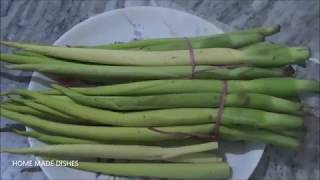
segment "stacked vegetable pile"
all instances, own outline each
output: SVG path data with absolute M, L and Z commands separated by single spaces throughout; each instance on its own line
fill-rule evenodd
M 310 114 L 312 108 L 290 99 L 302 93 L 320 93 L 319 81 L 293 79 L 294 71 L 287 65 L 304 63 L 311 56 L 307 47 L 290 47 L 264 42 L 264 37 L 279 32 L 279 26 L 258 28 L 212 36 L 189 38 L 173 38 L 142 40 L 125 43 L 87 47 L 81 46 L 56 47 L 47 45 L 25 44 L 14 42 L 0 42 L 5 45 L 25 50 L 12 54 L 1 54 L 1 60 L 14 64 L 6 65 L 9 69 L 33 70 L 66 78 L 74 78 L 89 82 L 106 82 L 110 80 L 149 80 L 143 81 L 86 87 L 64 87 L 54 83 L 49 90 L 36 91 L 18 90 L 1 94 L 9 99 L 1 104 L 1 116 L 14 120 L 32 128 L 32 131 L 13 130 L 18 134 L 35 138 L 52 145 L 40 147 L 17 149 L 6 149 L 1 152 L 32 154 L 53 158 L 73 157 L 78 158 L 103 158 L 117 160 L 113 163 L 82 162 L 75 168 L 122 176 L 144 176 L 177 179 L 227 179 L 230 175 L 230 169 L 226 162 L 212 151 L 218 148 L 216 140 L 260 142 L 290 148 L 297 148 L 300 144 L 299 140 L 304 132 L 302 116 Z

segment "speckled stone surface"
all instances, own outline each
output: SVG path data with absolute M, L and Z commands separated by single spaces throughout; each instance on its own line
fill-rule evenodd
M 278 24 L 282 25 L 282 32 L 270 38 L 270 41 L 299 46 L 306 45 L 312 49 L 312 56 L 319 59 L 319 0 L 313 0 L 243 0 L 149 0 L 1 0 L 1 40 L 28 41 L 37 42 L 52 43 L 60 36 L 74 25 L 88 18 L 105 11 L 132 6 L 157 6 L 178 9 L 201 17 L 217 24 L 225 30 L 232 28 L 244 28 L 263 25 Z M 320 151 L 319 138 L 320 134 L 319 125 L 319 96 L 311 95 L 303 95 L 303 102 L 315 107 L 315 117 L 306 118 L 306 125 L 307 133 L 302 146 L 297 150 L 287 150 L 272 146 L 267 147 L 261 161 L 251 179 L 277 180 L 281 179 L 290 180 L 294 179 L 303 180 L 320 179 L 319 171 Z M 34 158 L 31 156 L 22 156 L 1 154 L 1 179 L 8 180 L 20 180 L 24 179 L 39 180 L 47 180 L 46 176 L 38 169 L 25 170 L 21 173 L 21 168 L 13 167 L 8 163 L 15 159 L 25 160 Z M 15 71 L 6 71 L 1 63 L 1 91 L 6 91 L 18 88 L 25 88 L 30 80 L 30 73 Z M 23 147 L 28 146 L 27 139 L 10 133 L 1 133 L 1 146 L 10 147 Z M 298 78 L 319 80 L 319 65 L 310 62 L 304 67 L 298 67 Z M 2 118 L 1 127 L 13 122 Z M 9 49 L 1 47 L 1 52 L 8 52 Z

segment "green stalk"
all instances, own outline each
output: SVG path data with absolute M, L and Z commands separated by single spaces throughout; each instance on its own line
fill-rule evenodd
M 20 122 L 30 127 L 35 128 L 51 133 L 59 135 L 104 142 L 110 143 L 114 142 L 118 143 L 125 142 L 134 142 L 138 144 L 152 142 L 160 142 L 170 140 L 178 140 L 189 139 L 189 136 L 178 136 L 160 133 L 147 128 L 117 127 L 111 127 L 89 126 L 66 124 L 48 121 L 33 116 L 16 113 L 5 109 L 1 109 L 1 116 Z M 267 143 L 289 148 L 294 148 L 298 147 L 299 143 L 295 138 L 289 137 L 260 129 L 250 129 L 250 131 L 226 127 L 222 125 L 219 129 L 219 133 L 221 138 L 226 140 L 239 141 L 245 140 L 254 142 Z M 211 134 L 216 124 L 212 123 L 210 124 L 188 126 L 162 127 L 156 128 L 162 131 L 169 132 L 177 132 L 186 133 L 207 135 Z
M 24 102 L 25 106 L 26 104 L 27 106 L 35 109 L 45 113 L 49 115 L 49 116 L 53 115 L 53 116 L 61 118 L 65 120 L 66 119 L 69 121 L 67 122 L 76 123 L 80 123 L 78 122 L 82 123 L 81 122 L 83 123 L 83 121 L 79 120 L 75 120 L 74 118 L 70 116 L 55 110 L 46 106 L 35 102 L 29 101 L 28 102 Z
M 87 123 L 89 122 L 80 119 L 74 118 L 71 116 L 60 112 L 54 109 L 48 107 L 44 105 L 34 102 L 30 100 L 20 99 L 13 98 L 12 101 L 21 103 L 32 109 L 36 110 L 34 111 L 39 111 L 47 117 L 49 117 L 51 116 L 62 122 L 73 123 L 77 123 L 84 124 L 82 123 Z M 65 100 L 66 102 L 70 102 L 71 101 Z M 31 112 L 30 114 L 32 114 Z
M 303 55 L 304 56 L 302 52 L 306 51 L 306 49 L 302 48 L 288 48 L 287 46 L 283 45 L 275 44 L 267 42 L 259 42 L 259 43 L 248 46 L 241 49 L 242 50 L 248 54 L 256 55 L 257 54 L 264 56 L 267 56 L 272 54 L 275 58 L 271 61 L 282 61 L 282 59 L 294 59 L 302 54 L 301 59 Z M 297 64 L 302 63 L 304 62 L 302 61 L 298 62 L 297 63 Z
M 53 58 L 43 55 L 41 55 L 41 54 L 28 51 L 19 51 L 14 53 L 16 55 L 27 56 L 36 57 L 40 57 L 47 58 L 53 59 Z
M 297 130 L 295 131 L 284 131 L 280 134 L 282 134 L 286 136 L 292 137 L 300 139 L 306 134 L 305 130 L 299 130 L 301 131 Z
M 194 49 L 209 48 L 222 48 L 220 47 L 229 48 L 237 48 L 241 47 L 258 42 L 262 41 L 264 40 L 264 36 L 271 35 L 280 31 L 280 26 L 276 25 L 277 26 L 262 27 L 250 29 L 231 32 L 215 35 L 210 36 L 194 37 L 190 37 L 189 39 Z M 74 47 L 96 48 L 103 49 L 110 49 L 147 50 L 157 51 L 166 50 L 179 50 L 188 49 L 188 47 L 185 39 L 181 38 L 160 38 L 156 39 L 149 39 L 133 41 L 125 43 L 120 43 L 103 45 L 91 46 L 71 46 Z
M 86 95 L 102 96 L 109 95 L 151 95 L 160 94 L 183 93 L 189 93 L 210 92 L 222 93 L 224 85 L 223 81 L 215 80 L 154 80 L 152 81 L 145 81 L 103 86 L 72 88 L 75 90 Z M 229 93 L 253 93 L 264 94 L 281 97 L 286 97 L 295 96 L 301 93 L 311 92 L 320 93 L 320 84 L 318 81 L 308 80 L 302 80 L 291 78 L 265 78 L 263 79 L 258 79 L 246 81 L 238 80 L 232 80 L 228 81 L 228 89 Z M 54 90 L 46 90 L 42 91 L 39 91 L 45 94 L 61 94 L 61 92 Z M 11 92 L 13 95 L 15 92 Z
M 34 130 L 30 131 L 24 131 L 14 130 L 15 133 L 23 136 L 27 136 L 29 137 L 36 138 L 36 139 L 49 144 L 96 144 L 100 143 L 98 141 L 88 140 L 76 138 L 66 137 L 62 136 L 52 135 L 47 134 L 37 131 Z
M 281 29 L 280 25 L 273 25 L 275 26 L 264 27 L 260 27 L 249 29 L 243 30 L 239 32 L 254 33 L 259 33 L 265 36 L 272 35 L 276 33 L 280 32 L 280 27 Z
M 62 93 L 78 103 L 89 106 L 113 110 L 143 110 L 158 109 L 181 108 L 202 108 L 219 107 L 221 94 L 217 93 L 195 93 L 173 94 L 142 96 L 90 96 L 84 95 L 75 91 L 70 88 L 65 88 L 58 85 L 52 85 L 52 87 L 61 91 Z M 245 108 L 260 109 L 273 112 L 277 112 L 294 114 L 309 113 L 310 111 L 308 108 L 299 103 L 267 95 L 248 93 L 238 93 L 233 94 L 228 94 L 225 104 L 225 107 L 240 107 Z
M 102 64 L 115 65 L 149 66 L 167 66 L 186 65 L 190 65 L 190 59 L 189 50 L 158 51 L 137 51 L 115 50 L 80 48 L 70 48 L 51 46 L 41 46 L 37 45 L 12 42 L 1 41 L 1 44 L 12 47 L 19 48 L 30 51 L 40 53 L 46 55 L 73 61 Z M 265 67 L 272 67 L 298 63 L 306 61 L 310 55 L 309 48 L 297 47 L 295 48 L 284 48 L 279 54 L 284 54 L 287 56 L 277 56 L 272 54 L 266 55 L 261 55 L 258 53 L 254 53 L 226 48 L 219 48 L 197 49 L 194 50 L 194 54 L 197 60 L 197 65 L 249 65 Z
M 29 115 L 25 115 L 13 112 L 5 109 L 1 109 L 1 116 L 20 122 L 30 127 L 35 128 L 51 133 L 64 136 L 95 140 L 105 142 L 117 142 L 117 143 L 129 141 L 138 142 L 156 142 L 169 140 L 180 139 L 185 139 L 188 137 L 180 136 L 171 136 L 166 134 L 162 134 L 151 130 L 147 128 L 139 128 L 117 127 L 95 126 L 89 126 L 66 124 L 48 121 Z M 213 125 L 199 125 L 198 127 L 192 126 L 171 127 L 163 128 L 158 128 L 165 131 L 177 132 L 194 133 L 200 133 L 207 134 L 212 131 Z
M 201 153 L 196 153 L 184 155 L 177 157 L 168 159 L 166 160 L 172 162 L 189 163 L 208 163 L 219 162 L 223 162 L 223 158 L 220 157 L 215 155 L 211 152 L 203 152 Z
M 34 109 L 30 107 L 23 105 L 19 105 L 15 103 L 7 102 L 8 103 L 3 103 L 1 104 L 1 108 L 2 108 L 12 111 L 21 113 L 25 114 L 29 114 L 41 117 L 46 117 L 48 116 L 44 113 L 40 111 Z
M 201 124 L 215 122 L 218 109 L 208 108 L 182 108 L 133 112 L 114 112 L 91 107 L 86 106 L 75 103 L 60 101 L 49 96 L 30 91 L 17 91 L 21 95 L 33 98 L 38 102 L 63 113 L 82 120 L 99 124 L 108 125 L 112 125 L 130 127 L 146 127 L 165 126 L 186 125 Z M 281 129 L 301 128 L 303 125 L 303 120 L 297 116 L 267 112 L 259 110 L 240 108 L 225 108 L 222 120 L 222 124 L 227 125 L 232 125 L 236 124 L 268 129 L 274 129 L 274 127 Z
M 16 99 L 12 99 L 10 100 L 15 101 L 24 102 L 22 103 L 26 105 L 19 105 L 11 103 L 7 103 L 1 104 L 1 107 L 8 110 L 20 113 L 33 115 L 41 118 L 45 118 L 51 120 L 62 122 L 82 124 L 86 123 L 87 124 L 91 124 L 88 122 L 79 120 L 55 110 L 47 107 L 41 104 L 40 104 L 26 100 Z
M 245 51 L 253 53 L 257 53 L 265 55 L 275 52 L 282 52 L 278 50 L 288 48 L 284 45 L 271 43 L 269 42 L 258 42 L 260 43 L 251 44 L 251 45 L 240 48 L 241 50 L 245 50 Z
M 192 180 L 197 179 L 206 180 L 204 179 L 213 180 L 218 179 L 216 180 L 228 179 L 230 178 L 231 170 L 227 163 L 193 163 L 189 164 L 183 163 L 105 163 L 83 162 L 79 162 L 79 166 L 72 166 L 71 168 L 81 169 L 82 170 L 98 172 L 103 174 L 120 176 L 139 177 L 147 177 L 175 179 L 188 179 Z
M 76 138 L 54 134 L 49 134 L 45 132 L 37 131 L 34 130 L 30 131 L 24 131 L 14 130 L 15 133 L 24 136 L 32 137 L 37 139 L 48 144 L 102 144 L 106 143 L 106 141 L 97 141 L 84 139 Z M 184 140 L 171 140 L 160 142 L 150 142 L 138 143 L 141 145 L 148 145 L 166 147 L 170 147 L 185 146 L 200 143 L 205 143 L 209 141 L 207 140 L 191 139 L 186 139 Z M 136 145 L 136 142 L 108 142 L 110 144 L 121 144 L 132 145 Z M 203 156 L 199 157 L 199 161 L 203 161 L 201 157 Z M 212 161 L 214 159 L 212 159 L 208 161 Z M 193 159 L 191 158 L 186 158 L 189 159 Z M 182 163 L 182 158 L 181 161 Z
M 162 160 L 162 162 L 166 162 L 183 163 L 220 163 L 218 162 L 222 163 L 223 162 L 223 158 L 214 154 L 214 152 L 212 152 L 208 151 L 210 152 L 205 152 L 188 154 L 179 156 L 178 157 L 170 158 Z M 128 161 L 129 163 L 140 162 L 147 162 L 145 161 L 140 161 L 134 160 L 132 161 Z
M 69 77 L 74 77 L 95 82 L 105 82 L 111 79 L 122 80 L 141 80 L 164 79 L 169 79 L 188 78 L 192 76 L 192 66 L 151 66 L 147 67 L 143 66 L 118 66 L 96 65 L 73 63 L 65 63 L 47 64 L 42 63 L 36 64 L 29 64 L 7 65 L 6 67 L 10 69 L 15 69 L 29 71 L 36 71 Z M 293 72 L 290 68 L 282 67 L 284 68 L 273 68 L 269 69 L 252 67 L 240 67 L 232 68 L 208 66 L 197 66 L 192 78 L 197 79 L 248 79 L 272 77 L 277 77 L 292 76 Z
M 0 61 L 2 61 L 17 64 L 45 64 L 46 66 L 50 66 L 51 63 L 56 63 L 64 65 L 64 63 L 68 63 L 67 62 L 59 60 L 52 58 L 45 57 L 31 56 L 25 56 L 21 55 L 9 54 L 1 53 L 0 56 Z
M 178 157 L 183 155 L 214 150 L 218 148 L 217 142 L 210 142 L 208 143 L 200 144 L 178 147 L 170 148 L 166 148 L 155 146 L 129 145 L 118 145 L 96 144 L 74 144 L 54 145 L 50 145 L 39 147 L 26 148 L 6 149 L 0 150 L 3 152 L 18 154 L 30 154 L 48 156 L 76 157 L 85 158 L 106 158 L 113 159 L 136 160 L 165 160 L 171 158 Z
M 302 139 L 301 138 L 305 133 L 305 128 L 300 129 L 284 130 L 280 130 L 276 128 L 278 127 L 274 127 L 274 129 L 269 131 L 272 131 L 270 132 L 276 133 L 281 135 L 290 137 L 298 139 Z M 249 132 L 254 128 L 252 128 L 245 126 L 238 125 L 236 126 L 227 126 L 230 128 L 236 129 L 240 129 L 240 130 Z
M 48 144 L 100 144 L 106 142 L 101 141 L 89 140 L 85 139 L 75 138 L 64 136 L 52 134 L 43 133 L 35 130 L 29 131 L 24 131 L 14 130 L 15 133 L 24 136 L 32 137 L 37 139 Z M 202 162 L 200 163 L 208 162 L 212 162 L 221 161 L 221 158 L 216 157 L 212 155 L 212 153 L 198 153 L 193 156 L 193 154 L 184 156 L 180 158 L 180 157 L 167 160 L 173 162 Z M 185 139 L 181 140 L 170 140 L 159 142 L 154 143 L 150 142 L 138 143 L 144 145 L 148 145 L 166 147 L 171 147 L 184 146 L 199 143 L 203 143 L 207 142 L 206 140 L 192 139 Z M 304 133 L 301 131 L 283 131 L 279 134 L 286 136 L 300 139 Z M 250 129 L 243 127 L 233 127 L 234 129 L 237 128 L 243 131 L 251 132 L 252 129 Z M 124 144 L 133 145 L 137 142 L 120 142 L 120 144 Z M 238 139 L 235 139 L 231 136 L 228 140 L 233 141 L 243 140 L 242 138 Z M 113 142 L 111 143 L 119 144 L 119 142 Z M 258 140 L 250 140 L 252 141 L 259 142 Z M 261 140 L 264 142 L 265 140 Z M 278 132 L 273 132 L 276 133 Z M 242 136 L 244 135 L 239 135 Z
M 227 33 L 209 36 L 191 37 L 189 39 L 194 49 L 213 48 L 237 48 L 245 46 L 251 44 L 263 41 L 264 40 L 264 36 L 258 33 L 254 32 L 248 33 L 249 32 Z M 135 50 L 158 51 L 164 51 L 179 50 L 183 50 L 188 49 L 187 42 L 184 38 L 163 38 L 159 39 L 150 39 L 140 40 L 123 43 L 119 43 L 103 45 L 91 46 L 71 46 L 74 47 L 89 48 L 104 49 L 127 50 Z

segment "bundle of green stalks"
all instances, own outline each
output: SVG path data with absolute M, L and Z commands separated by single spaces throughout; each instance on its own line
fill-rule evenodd
M 25 125 L 33 129 L 28 131 L 12 130 L 15 134 L 30 137 L 48 144 L 40 147 L 9 149 L 2 149 L 1 153 L 32 154 L 50 159 L 73 158 L 77 159 L 100 158 L 117 161 L 113 163 L 79 162 L 79 166 L 73 168 L 118 176 L 167 178 L 172 179 L 227 179 L 231 177 L 231 169 L 217 150 L 219 141 L 262 143 L 293 149 L 299 147 L 305 131 L 303 117 L 312 114 L 312 107 L 293 100 L 302 93 L 320 93 L 320 83 L 316 81 L 298 79 L 294 78 L 294 71 L 289 65 L 305 63 L 310 55 L 309 49 L 304 47 L 290 47 L 264 42 L 265 37 L 279 32 L 280 26 L 256 28 L 203 37 L 147 39 L 124 43 L 108 44 L 93 46 L 71 45 L 64 47 L 1 41 L 1 44 L 23 50 L 13 54 L 1 54 L 0 60 L 12 64 L 5 64 L 8 69 L 35 71 L 88 82 L 107 82 L 111 80 L 122 80 L 130 82 L 110 85 L 99 84 L 87 87 L 66 87 L 53 83 L 50 89 L 37 91 L 21 90 L 17 89 L 10 92 L 2 92 L 0 96 L 6 96 L 5 101 L 1 102 L 1 116 Z M 195 68 L 190 61 L 190 51 L 194 52 Z M 188 41 L 194 50 L 189 50 Z
M 98 87 L 80 88 L 68 88 L 58 85 L 52 85 L 53 90 L 37 91 L 16 90 L 2 95 L 8 95 L 9 99 L 1 105 L 1 116 L 14 120 L 34 129 L 26 132 L 16 130 L 15 133 L 34 138 L 49 144 L 43 147 L 38 147 L 18 149 L 5 149 L 1 152 L 47 156 L 58 158 L 102 158 L 131 160 L 126 163 L 107 163 L 79 162 L 79 166 L 73 168 L 120 176 L 132 176 L 136 177 L 145 176 L 165 178 L 186 179 L 190 177 L 205 179 L 228 179 L 231 174 L 230 168 L 213 150 L 217 148 L 217 143 L 212 142 L 212 133 L 216 125 L 216 116 L 220 102 L 221 92 L 223 88 L 222 81 L 190 80 L 157 80 Z M 291 96 L 303 92 L 319 92 L 315 82 L 309 81 L 284 78 L 272 78 L 247 81 L 234 81 L 235 84 L 246 83 L 252 85 L 242 89 L 232 88 L 232 81 L 229 81 L 229 92 L 236 91 L 227 95 L 225 107 L 219 130 L 220 140 L 260 142 L 288 148 L 298 148 L 304 130 L 301 115 L 310 113 L 310 108 L 299 103 L 285 99 L 268 95 L 277 92 L 281 96 Z M 172 171 L 186 170 L 194 166 L 192 174 L 179 173 L 167 174 Z M 269 87 L 278 87 L 274 84 L 287 82 L 288 86 L 274 90 Z M 119 165 L 128 167 L 132 168 L 129 170 L 121 170 Z M 220 84 L 220 86 L 210 86 L 210 84 Z M 148 173 L 144 171 L 146 167 L 150 169 Z M 196 86 L 200 92 L 194 91 Z M 264 90 L 258 94 L 256 90 Z M 197 87 L 197 82 L 203 85 Z M 264 88 L 258 87 L 264 84 Z M 215 94 L 212 87 L 216 89 Z
M 113 143 L 118 141 L 122 143 L 157 143 L 163 141 L 191 138 L 187 136 L 175 136 L 168 134 L 164 134 L 150 130 L 149 127 L 155 127 L 163 129 L 175 129 L 179 132 L 193 134 L 210 135 L 215 125 L 223 85 L 222 81 L 206 80 L 158 80 L 97 87 L 81 88 L 68 88 L 57 85 L 51 85 L 55 89 L 36 92 L 23 90 L 16 90 L 9 93 L 9 101 L 2 104 L 3 116 L 24 123 L 29 126 L 51 133 L 55 136 L 81 139 L 100 142 Z M 284 97 L 297 95 L 303 92 L 319 92 L 319 83 L 312 81 L 283 78 L 273 78 L 269 79 L 260 79 L 249 81 L 229 81 L 229 93 L 226 98 L 225 107 L 221 122 L 220 132 L 222 139 L 236 141 L 240 140 L 269 143 L 281 146 L 293 148 L 299 146 L 299 137 L 304 130 L 302 115 L 310 114 L 311 108 L 303 104 L 286 99 L 272 96 L 276 94 Z M 85 128 L 86 134 L 65 132 L 63 126 L 70 127 L 70 129 Z M 41 121 L 45 121 L 53 129 L 41 126 Z M 100 128 L 108 128 L 101 135 L 97 134 Z M 116 133 L 125 131 L 128 136 Z M 47 139 L 55 138 L 41 135 Z M 89 131 L 93 131 L 94 135 L 88 134 Z M 278 84 L 286 84 L 286 86 L 278 86 Z M 141 131 L 143 134 L 134 134 Z M 127 132 L 133 130 L 132 134 Z
M 291 68 L 286 66 L 291 64 L 304 63 L 310 55 L 308 48 L 300 47 L 289 47 L 268 43 L 263 43 L 264 37 L 279 32 L 280 26 L 271 26 L 244 30 L 210 36 L 198 37 L 193 37 L 189 39 L 193 49 L 196 62 L 196 67 L 193 73 L 190 58 L 187 42 L 185 38 L 172 38 L 150 39 L 129 42 L 127 43 L 93 46 L 94 47 L 80 47 L 76 46 L 60 47 L 46 45 L 32 44 L 26 44 L 14 42 L 8 42 L 2 41 L 1 44 L 25 50 L 14 54 L 1 54 L 0 60 L 14 64 L 5 66 L 11 69 L 30 71 L 37 71 L 48 74 L 52 74 L 72 78 L 76 78 L 88 82 L 107 82 L 111 80 L 141 80 L 164 79 L 175 79 L 184 78 L 205 79 L 240 80 L 273 77 L 286 77 L 291 76 L 295 73 Z
M 150 67 L 132 66 L 117 66 L 101 65 L 85 64 L 69 62 L 61 62 L 60 60 L 45 58 L 47 57 L 36 57 L 7 54 L 0 54 L 0 60 L 16 64 L 12 65 L 7 65 L 6 68 L 12 69 L 30 71 L 37 71 L 45 73 L 59 75 L 64 77 L 77 78 L 90 82 L 105 82 L 111 79 L 120 80 L 140 80 L 163 79 L 191 78 L 192 70 L 192 66 L 154 66 Z M 270 77 L 281 77 L 292 76 L 294 72 L 290 67 L 281 67 L 268 69 L 256 67 L 218 67 L 202 65 L 196 67 L 196 71 L 193 75 L 193 78 L 200 79 L 248 79 Z
M 190 65 L 190 59 L 189 50 L 156 51 L 138 51 L 116 50 L 85 48 L 71 48 L 52 46 L 44 46 L 13 42 L 1 41 L 1 44 L 12 47 L 18 48 L 29 51 L 34 52 L 53 57 L 62 59 L 66 61 L 72 61 L 84 63 L 88 63 L 109 65 L 132 66 L 186 66 Z M 295 47 L 289 48 L 281 45 L 276 52 L 262 53 L 261 52 L 248 49 L 242 49 L 242 50 L 227 48 L 218 48 L 196 49 L 193 50 L 197 65 L 213 65 L 217 66 L 226 65 L 242 65 L 264 67 L 274 67 L 305 62 L 309 57 L 310 53 L 308 48 L 300 47 Z
M 164 127 L 155 127 L 164 132 L 173 133 L 176 132 L 185 134 L 183 135 L 174 135 L 165 133 L 161 133 L 147 127 L 128 127 L 106 126 L 100 126 L 69 124 L 57 122 L 49 121 L 46 119 L 26 114 L 16 112 L 2 108 L 2 112 L 1 116 L 5 117 L 24 124 L 28 126 L 42 131 L 53 138 L 54 135 L 65 137 L 95 141 L 103 143 L 110 143 L 112 144 L 116 143 L 125 144 L 156 144 L 168 141 L 173 145 L 180 140 L 188 140 L 192 139 L 194 134 L 204 136 L 203 140 L 211 141 L 212 139 L 210 136 L 216 124 L 212 123 L 191 125 L 170 126 Z M 221 125 L 219 132 L 222 139 L 234 141 L 248 141 L 269 143 L 284 147 L 295 148 L 299 145 L 299 141 L 294 134 L 303 131 L 302 127 L 291 129 L 283 129 L 276 132 L 265 129 L 249 128 L 239 128 L 236 126 Z M 43 135 L 35 137 L 42 137 Z M 192 140 L 191 143 L 195 143 Z

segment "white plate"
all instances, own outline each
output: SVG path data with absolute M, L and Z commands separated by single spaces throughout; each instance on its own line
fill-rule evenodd
M 148 38 L 197 36 L 202 35 L 215 34 L 223 32 L 217 26 L 195 16 L 182 12 L 166 8 L 150 7 L 133 7 L 130 8 L 115 10 L 107 12 L 91 18 L 75 26 L 59 38 L 54 44 L 57 45 L 90 45 L 103 44 L 117 42 L 125 42 L 134 39 Z M 262 155 L 264 150 L 264 144 L 234 143 L 222 143 L 221 149 L 225 154 L 228 162 L 233 170 L 232 179 L 237 180 L 241 180 L 248 179 L 254 170 Z M 114 179 L 110 176 L 100 176 L 96 179 L 96 174 L 67 168 L 55 167 L 42 167 L 43 170 L 51 180 L 72 179 L 82 179 L 86 180 L 101 179 Z M 34 73 L 28 89 L 33 90 L 45 88 L 51 81 L 38 73 Z M 31 146 L 38 146 L 44 144 L 31 138 L 30 139 Z

